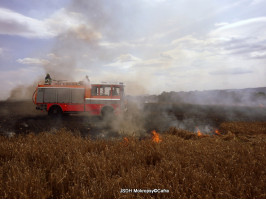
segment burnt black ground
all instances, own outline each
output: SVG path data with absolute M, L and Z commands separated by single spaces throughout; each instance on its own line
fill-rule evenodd
M 39 111 L 35 109 L 35 105 L 29 101 L 17 101 L 19 102 L 11 101 L 6 101 L 4 102 L 0 102 L 0 134 L 19 134 L 38 133 L 46 131 L 54 131 L 61 128 L 65 128 L 73 131 L 81 133 L 83 135 L 89 135 L 93 137 L 95 136 L 94 132 L 95 133 L 105 132 L 108 127 L 103 125 L 100 117 L 86 115 L 82 114 L 74 115 L 65 115 L 59 118 L 54 118 L 47 115 L 47 112 Z M 96 125 L 101 126 L 100 131 Z M 115 134 L 109 132 L 109 134 Z
M 130 105 L 129 103 L 129 110 L 123 117 L 139 118 L 138 120 L 142 122 L 139 126 L 143 126 L 144 131 L 149 132 L 152 130 L 156 130 L 161 132 L 165 131 L 170 127 L 176 127 L 194 132 L 197 126 L 201 131 L 209 133 L 213 132 L 222 122 L 231 121 L 266 121 L 266 108 L 256 107 L 219 106 L 209 105 L 175 104 L 168 104 L 148 103 L 140 106 Z M 86 114 L 75 114 L 63 116 L 60 118 L 52 118 L 48 116 L 46 112 L 39 111 L 35 109 L 35 105 L 30 101 L 4 101 L 0 103 L 0 134 L 8 135 L 11 134 L 19 134 L 38 133 L 46 131 L 54 131 L 61 128 L 65 128 L 75 132 L 79 133 L 83 136 L 88 136 L 92 138 L 98 138 L 102 136 L 110 138 L 121 137 L 118 132 L 119 128 L 114 129 L 110 124 L 102 120 L 101 117 L 94 116 L 90 116 Z M 137 115 L 131 115 L 132 110 L 139 110 Z M 135 126 L 139 124 L 137 122 Z

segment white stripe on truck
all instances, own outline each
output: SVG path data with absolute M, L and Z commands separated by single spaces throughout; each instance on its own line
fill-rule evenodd
M 111 100 L 121 100 L 119 99 L 112 99 L 98 98 L 86 98 L 86 100 L 108 100 L 106 101 Z

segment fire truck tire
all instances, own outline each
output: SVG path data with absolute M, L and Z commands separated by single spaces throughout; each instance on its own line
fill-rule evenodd
M 53 106 L 49 109 L 48 114 L 49 116 L 58 117 L 62 116 L 63 112 L 62 114 L 62 108 L 61 110 L 60 106 L 55 105 Z
M 111 120 L 112 119 L 114 115 L 114 111 L 113 108 L 108 106 L 109 107 L 104 107 L 101 112 L 102 118 L 105 120 Z

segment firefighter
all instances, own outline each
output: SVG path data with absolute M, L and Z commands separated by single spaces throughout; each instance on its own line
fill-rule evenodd
M 90 80 L 87 74 L 85 77 L 85 79 L 83 79 L 83 81 L 85 84 L 86 85 L 90 87 Z
M 52 78 L 51 78 L 49 73 L 48 72 L 45 78 L 45 84 L 50 85 L 51 85 L 52 81 Z
M 90 82 L 88 75 L 86 75 L 85 79 L 89 84 Z

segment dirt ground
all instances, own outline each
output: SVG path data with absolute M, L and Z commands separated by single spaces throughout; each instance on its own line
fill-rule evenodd
M 67 115 L 57 119 L 49 117 L 46 112 L 39 111 L 35 109 L 35 105 L 30 101 L 4 101 L 0 103 L 0 134 L 8 135 L 34 133 L 38 133 L 46 131 L 55 131 L 61 128 L 65 128 L 79 133 L 84 136 L 89 136 L 92 138 L 114 138 L 123 136 L 127 131 L 145 138 L 145 133 L 155 130 L 163 132 L 172 127 L 187 130 L 196 133 L 198 129 L 207 134 L 214 134 L 214 130 L 225 126 L 224 123 L 239 122 L 245 123 L 246 122 L 266 122 L 266 108 L 256 107 L 213 106 L 205 105 L 177 104 L 164 104 L 152 103 L 139 105 L 131 104 L 128 105 L 128 112 L 116 119 L 111 125 L 105 122 L 98 116 L 90 116 L 86 113 L 80 114 L 75 114 Z M 261 126 L 264 127 L 266 123 L 262 123 Z

